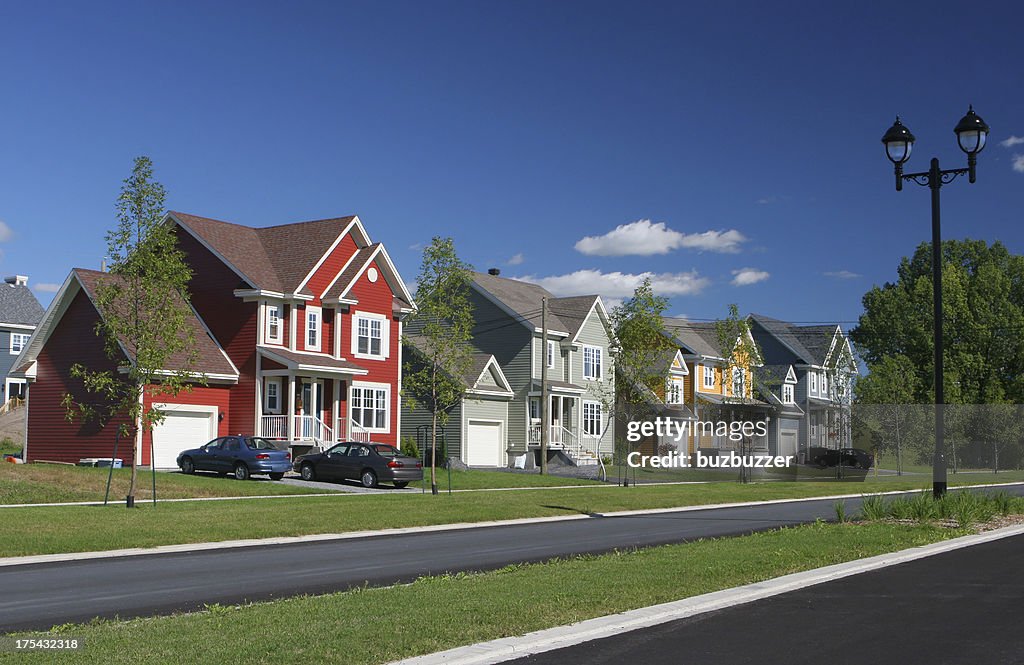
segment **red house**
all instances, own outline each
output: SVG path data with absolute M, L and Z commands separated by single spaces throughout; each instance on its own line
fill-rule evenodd
M 189 289 L 195 318 L 190 321 L 200 357 L 192 370 L 204 374 L 207 382 L 177 396 L 146 397 L 146 408 L 156 404 L 167 416 L 151 433 L 139 433 L 133 445 L 122 443 L 117 457 L 149 465 L 152 443 L 157 468 L 174 468 L 177 453 L 224 434 L 251 434 L 314 445 L 355 438 L 397 444 L 400 422 L 402 316 L 413 311 L 413 299 L 382 244 L 372 242 L 357 216 L 256 228 L 175 212 L 167 214 L 194 274 Z M 75 268 L 64 283 L 14 367 L 29 381 L 26 460 L 76 461 L 85 457 L 111 457 L 115 426 L 66 420 L 62 399 L 66 393 L 87 400 L 81 384 L 70 376 L 71 365 L 115 369 L 132 358 L 108 359 L 94 330 L 99 316 L 92 302 L 97 281 L 111 276 Z

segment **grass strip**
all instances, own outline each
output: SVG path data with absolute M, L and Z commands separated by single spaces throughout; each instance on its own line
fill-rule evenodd
M 524 633 L 742 585 L 800 571 L 918 546 L 965 534 L 965 530 L 888 523 L 848 524 L 816 524 L 733 538 L 708 540 L 635 551 L 508 567 L 498 571 L 424 578 L 408 585 L 304 597 L 238 607 L 215 606 L 204 612 L 128 621 L 96 621 L 90 624 L 60 626 L 56 634 L 84 638 L 85 650 L 72 654 L 0 654 L 0 662 L 149 663 L 304 663 L 313 662 L 378 663 Z
M 520 491 L 455 493 L 450 495 L 408 494 L 341 495 L 329 497 L 297 497 L 284 499 L 172 503 L 152 505 L 143 503 L 131 511 L 121 505 L 19 508 L 0 512 L 0 556 L 8 556 L 108 550 L 175 544 L 386 529 L 393 528 L 648 509 L 845 494 L 862 494 L 899 489 L 922 490 L 920 480 L 900 483 L 767 483 L 620 487 L 610 486 Z
M 8 504 L 103 501 L 109 469 L 60 465 L 36 464 L 15 465 L 0 462 L 0 503 Z M 263 479 L 241 482 L 219 477 L 215 474 L 200 473 L 192 476 L 181 474 L 157 472 L 157 498 L 207 498 L 211 497 L 306 494 L 324 491 L 291 486 Z M 130 469 L 114 469 L 110 497 L 114 502 L 123 501 L 128 490 L 130 479 Z M 137 502 L 151 499 L 152 482 L 150 472 L 141 469 L 138 475 Z

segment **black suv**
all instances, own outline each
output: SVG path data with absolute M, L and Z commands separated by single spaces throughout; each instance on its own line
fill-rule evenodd
M 832 467 L 839 465 L 865 469 L 870 469 L 874 463 L 873 455 L 864 450 L 855 448 L 829 449 L 817 448 L 812 451 L 811 462 L 821 468 Z

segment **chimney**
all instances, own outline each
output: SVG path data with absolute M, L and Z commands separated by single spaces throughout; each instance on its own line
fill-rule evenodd
M 5 277 L 5 282 L 10 285 L 15 286 L 27 286 L 28 277 L 23 275 L 14 275 Z
M 499 276 L 501 272 L 499 268 L 491 268 L 488 270 L 488 274 L 494 276 Z

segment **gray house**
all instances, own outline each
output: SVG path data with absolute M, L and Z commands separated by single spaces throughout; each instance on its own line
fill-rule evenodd
M 798 381 L 796 372 L 792 364 L 773 364 L 755 368 L 756 388 L 761 399 L 773 407 L 767 430 L 767 447 L 770 455 L 798 457 L 801 422 L 805 414 L 804 410 L 797 404 L 796 397 Z
M 796 453 L 800 462 L 807 461 L 809 449 L 814 447 L 841 448 L 851 445 L 850 403 L 851 399 L 851 379 L 859 371 L 848 338 L 839 325 L 799 326 L 762 315 L 752 314 L 749 318 L 752 333 L 760 348 L 767 364 L 792 366 L 794 382 L 785 382 L 793 386 L 794 403 L 804 414 L 799 420 Z M 780 437 L 779 445 L 789 446 L 788 440 L 784 443 Z M 792 454 L 786 450 L 779 454 Z
M 550 415 L 549 456 L 580 465 L 596 463 L 599 455 L 612 454 L 615 434 L 609 424 L 609 410 L 614 401 L 614 377 L 609 350 L 611 335 L 607 311 L 598 295 L 558 298 L 536 284 L 500 277 L 496 268 L 486 273 L 474 273 L 469 296 L 474 308 L 475 323 L 472 341 L 480 370 L 478 377 L 465 377 L 467 395 L 457 414 L 453 413 L 444 434 L 449 455 L 473 466 L 507 466 L 524 461 L 528 454 L 539 460 L 541 425 L 541 363 L 547 363 L 548 406 Z M 402 436 L 416 436 L 417 428 L 428 422 L 429 414 L 404 406 L 402 421 Z M 542 340 L 542 299 L 548 300 L 547 328 L 549 341 L 545 349 Z M 416 334 L 412 323 L 408 334 Z
M 33 332 L 43 317 L 44 310 L 27 285 L 28 277 L 20 275 L 6 277 L 0 288 L 0 374 L 3 378 L 0 403 L 7 403 L 12 397 L 25 398 L 25 379 L 9 377 L 14 362 L 26 345 Z

